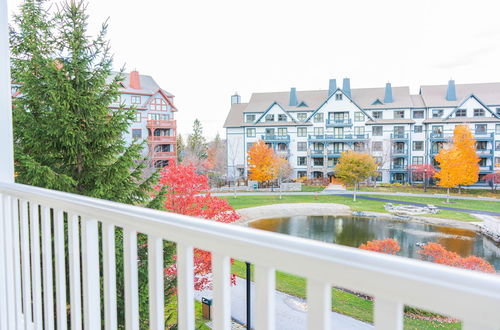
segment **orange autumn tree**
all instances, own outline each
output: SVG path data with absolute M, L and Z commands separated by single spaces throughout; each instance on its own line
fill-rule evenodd
M 461 169 L 456 165 L 459 161 L 459 157 L 458 153 L 455 149 L 450 146 L 446 147 L 443 147 L 436 156 L 435 159 L 439 164 L 440 170 L 434 175 L 438 180 L 437 185 L 442 187 L 447 188 L 447 202 L 449 202 L 449 189 L 454 187 L 459 184 L 459 176 L 457 172 Z
M 254 180 L 262 183 L 274 179 L 276 176 L 276 166 L 277 158 L 274 152 L 274 150 L 266 145 L 263 140 L 259 140 L 249 149 L 248 154 L 248 161 L 250 172 L 249 176 L 250 180 Z
M 400 247 L 398 242 L 394 239 L 388 238 L 390 239 L 378 240 L 374 240 L 366 242 L 366 243 L 359 246 L 360 249 L 376 252 L 394 255 L 396 255 L 396 253 L 400 251 Z
M 354 188 L 353 193 L 353 201 L 356 201 L 356 188 L 359 183 L 369 178 L 378 174 L 377 171 L 378 165 L 374 158 L 370 155 L 365 153 L 358 153 L 350 150 L 342 153 L 338 163 L 335 167 L 335 177 L 347 185 L 353 185 Z

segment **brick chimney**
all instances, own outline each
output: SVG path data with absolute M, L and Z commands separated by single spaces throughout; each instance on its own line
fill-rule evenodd
M 131 72 L 130 73 L 130 88 L 137 89 L 141 89 L 140 82 L 139 72 L 135 70 Z

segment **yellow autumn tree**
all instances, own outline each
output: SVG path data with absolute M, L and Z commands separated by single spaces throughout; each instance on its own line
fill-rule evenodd
M 460 175 L 457 173 L 461 171 L 461 168 L 457 165 L 459 161 L 459 154 L 457 150 L 451 145 L 440 149 L 438 154 L 435 156 L 435 160 L 439 163 L 440 170 L 434 175 L 438 180 L 437 185 L 442 187 L 447 188 L 447 202 L 449 202 L 449 189 L 454 187 L 459 184 Z
M 345 184 L 354 185 L 353 200 L 356 201 L 356 189 L 358 184 L 372 176 L 377 175 L 377 171 L 378 165 L 374 158 L 370 155 L 365 153 L 357 153 L 350 150 L 342 153 L 338 163 L 335 167 L 335 177 Z
M 454 130 L 453 141 L 453 148 L 455 148 L 458 154 L 459 162 L 456 164 L 460 167 L 458 172 L 457 170 L 459 190 L 461 185 L 470 185 L 477 182 L 480 170 L 479 165 L 480 158 L 477 154 L 476 145 L 476 140 L 473 135 L 468 126 L 464 125 L 457 125 Z
M 276 176 L 276 164 L 277 158 L 274 152 L 274 150 L 266 145 L 263 140 L 259 140 L 249 149 L 248 154 L 248 163 L 250 172 L 249 176 L 250 180 L 254 180 L 260 182 L 265 182 L 274 179 Z

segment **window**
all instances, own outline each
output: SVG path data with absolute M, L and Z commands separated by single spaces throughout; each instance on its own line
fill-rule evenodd
M 458 109 L 455 114 L 456 117 L 466 117 L 467 115 L 467 110 L 465 109 Z
M 372 135 L 375 136 L 382 136 L 383 134 L 383 126 L 372 126 Z
M 394 119 L 404 119 L 404 111 L 398 110 L 396 111 L 394 111 Z
M 164 99 L 158 98 L 156 98 L 152 100 L 150 104 L 150 108 L 151 110 L 162 111 L 166 111 L 167 109 L 167 104 Z
M 475 133 L 480 133 L 478 134 L 485 133 L 486 133 L 487 129 L 487 125 L 485 124 L 476 124 L 475 127 Z
M 362 142 L 356 142 L 358 143 L 354 143 L 354 151 L 359 152 L 365 151 L 365 144 Z
M 272 136 L 276 135 L 275 134 L 275 129 L 273 128 L 266 128 L 265 131 L 265 135 Z
M 354 127 L 354 134 L 357 135 L 364 135 L 365 133 L 365 127 L 363 126 L 357 126 L 359 127 Z
M 500 157 L 495 157 L 495 164 L 500 164 Z
M 306 178 L 307 176 L 307 172 L 305 171 L 298 171 L 297 174 L 297 178 Z
M 354 112 L 354 121 L 358 122 L 362 122 L 365 121 L 365 117 L 363 113 L 359 111 L 360 112 Z
M 307 127 L 298 127 L 297 130 L 297 136 L 300 137 L 306 137 L 307 135 Z
M 373 111 L 372 114 L 373 118 L 376 119 L 382 119 L 383 117 L 383 112 L 381 111 Z
M 495 141 L 495 149 L 496 151 L 500 151 L 500 141 Z
M 140 129 L 132 129 L 132 138 L 135 139 L 140 139 L 142 136 L 142 130 Z
M 247 137 L 255 137 L 256 135 L 256 129 L 254 128 L 248 128 L 247 127 L 246 132 Z
M 485 141 L 477 141 L 476 144 L 476 149 L 479 150 L 486 150 L 487 148 L 487 142 Z
M 284 114 L 278 114 L 278 121 L 282 122 L 286 122 L 287 120 L 287 116 Z
M 414 128 L 414 133 L 422 133 L 423 131 L 423 126 L 421 125 L 415 125 Z
M 343 95 L 340 93 L 339 93 L 335 95 L 335 100 L 337 100 L 338 101 L 343 99 Z
M 140 104 L 141 102 L 141 97 L 139 96 L 131 96 L 131 103 L 134 104 Z
M 297 142 L 297 151 L 307 151 L 307 142 Z
M 265 116 L 265 120 L 266 122 L 270 122 L 274 121 L 274 114 L 269 114 Z
M 404 134 L 404 126 L 394 126 L 393 130 L 394 134 L 394 136 L 403 136 Z
M 314 127 L 314 135 L 323 135 L 324 133 L 324 128 L 322 127 Z
M 417 111 L 413 111 L 413 118 L 416 119 L 423 119 L 424 117 L 424 112 L 423 110 L 419 110 Z
M 496 114 L 499 115 L 500 115 L 500 108 L 496 108 Z
M 423 151 L 424 145 L 423 141 L 413 141 L 413 151 Z
M 485 110 L 483 109 L 474 109 L 474 117 L 484 117 L 485 115 Z
M 422 156 L 413 156 L 412 159 L 412 164 L 417 165 L 423 165 L 424 157 Z
M 299 166 L 303 166 L 307 165 L 307 157 L 297 157 L 297 165 Z
M 249 142 L 251 143 L 247 143 L 247 151 L 251 149 L 254 144 L 253 142 Z
M 161 114 L 149 113 L 148 116 L 148 120 L 170 120 L 170 115 L 168 114 Z
M 480 166 L 487 166 L 487 158 L 480 158 L 479 165 Z
M 278 128 L 278 136 L 286 136 L 287 134 L 287 128 Z
M 443 126 L 439 125 L 440 126 L 432 126 L 432 133 L 436 135 L 442 135 L 443 133 Z
M 254 122 L 256 118 L 256 115 L 254 114 L 247 114 L 246 116 L 246 120 L 244 121 L 249 122 Z
M 135 114 L 135 118 L 134 121 L 137 122 L 141 122 L 141 119 L 142 117 L 140 112 L 136 112 Z
M 443 116 L 443 111 L 444 113 L 443 109 L 433 109 L 432 112 L 432 117 L 435 118 L 439 118 Z
M 372 142 L 372 150 L 375 151 L 382 151 L 383 149 L 383 145 L 382 141 L 376 141 Z
M 496 124 L 495 129 L 495 134 L 500 134 L 500 124 Z
M 306 121 L 307 117 L 307 113 L 298 113 L 297 116 L 297 120 L 302 121 Z
M 323 113 L 317 113 L 314 117 L 314 122 L 322 122 L 324 121 L 324 117 Z
M 325 159 L 321 158 L 313 158 L 313 162 L 314 166 L 323 166 L 324 162 L 322 161 Z

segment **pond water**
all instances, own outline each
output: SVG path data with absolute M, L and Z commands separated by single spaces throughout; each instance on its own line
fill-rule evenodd
M 295 216 L 289 217 L 256 220 L 249 223 L 250 227 L 331 243 L 354 247 L 358 247 L 367 241 L 391 238 L 395 239 L 399 242 L 401 249 L 398 255 L 419 259 L 417 243 L 437 242 L 447 249 L 455 252 L 462 256 L 475 255 L 486 259 L 494 266 L 496 270 L 500 272 L 500 247 L 493 241 L 483 235 L 470 230 L 444 226 L 410 222 L 379 218 L 344 216 Z

